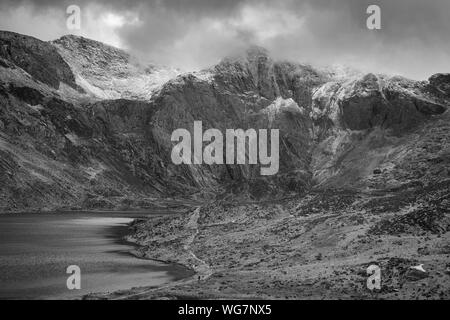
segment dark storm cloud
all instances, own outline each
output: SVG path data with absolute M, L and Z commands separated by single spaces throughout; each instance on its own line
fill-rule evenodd
M 450 0 L 283 0 L 279 1 L 233 0 L 133 0 L 129 1 L 109 0 L 88 1 L 84 0 L 74 1 L 29 0 L 15 1 L 0 1 L 0 7 L 11 12 L 20 7 L 28 7 L 37 12 L 64 10 L 70 4 L 78 4 L 83 10 L 95 12 L 89 19 L 93 19 L 104 10 L 120 15 L 133 15 L 138 18 L 136 23 L 124 23 L 114 29 L 113 35 L 120 44 L 138 55 L 168 64 L 191 68 L 204 67 L 215 62 L 225 55 L 238 51 L 252 43 L 267 47 L 277 57 L 325 64 L 332 63 L 345 63 L 379 72 L 394 72 L 417 78 L 425 78 L 433 72 L 450 72 Z M 381 6 L 382 30 L 372 31 L 366 28 L 366 9 L 371 3 Z M 90 28 L 85 34 L 108 42 L 108 37 Z M 63 28 L 55 31 L 55 37 L 67 32 Z M 39 37 L 39 27 L 34 31 Z M 0 22 L 0 28 L 8 28 Z
M 200 14 L 209 13 L 226 12 L 231 10 L 240 4 L 249 1 L 247 0 L 179 0 L 93 0 L 75 0 L 77 1 L 69 0 L 2 0 L 0 4 L 10 7 L 15 7 L 25 5 L 30 5 L 38 10 L 52 8 L 57 8 L 74 4 L 81 6 L 86 6 L 93 3 L 96 3 L 106 7 L 119 9 L 138 7 L 145 7 L 151 9 L 165 9 L 168 11 L 183 13 L 195 12 Z

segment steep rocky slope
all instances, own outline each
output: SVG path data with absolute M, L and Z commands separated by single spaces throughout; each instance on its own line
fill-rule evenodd
M 447 75 L 436 75 L 422 82 L 389 76 L 316 69 L 308 65 L 272 60 L 266 50 L 254 46 L 241 56 L 227 58 L 205 71 L 183 74 L 171 79 L 177 72 L 155 66 L 143 67 L 123 51 L 84 38 L 69 36 L 48 43 L 29 37 L 7 32 L 1 32 L 1 136 L 4 167 L 3 174 L 9 173 L 9 178 L 3 182 L 2 210 L 102 207 L 118 208 L 127 203 L 139 207 L 139 199 L 164 195 L 191 196 L 206 198 L 231 195 L 235 199 L 260 199 L 305 193 L 315 186 L 331 187 L 336 186 L 360 189 L 367 188 L 374 170 L 385 170 L 393 159 L 401 159 L 405 142 L 409 140 L 413 131 L 446 111 L 449 99 Z M 173 143 L 169 140 L 174 129 L 182 128 L 192 131 L 193 121 L 202 121 L 204 129 L 271 128 L 280 129 L 280 169 L 276 176 L 261 176 L 259 165 L 173 165 L 170 158 Z M 26 202 L 20 195 L 30 195 Z
M 58 89 L 62 81 L 72 87 L 76 87 L 74 75 L 69 66 L 58 53 L 55 47 L 49 45 L 37 39 L 30 37 L 10 32 L 0 31 L 0 56 L 2 59 L 2 68 L 8 68 L 10 62 L 11 63 L 22 69 L 32 76 L 33 78 L 50 86 L 50 87 Z
M 436 95 L 436 85 L 433 80 L 421 82 L 413 81 L 399 77 L 391 77 L 369 74 L 364 76 L 342 81 L 332 81 L 319 88 L 314 92 L 311 114 L 314 123 L 313 127 L 315 139 L 318 143 L 313 153 L 312 166 L 316 183 L 330 186 L 363 188 L 367 186 L 366 179 L 372 175 L 373 171 L 388 166 L 391 159 L 400 157 L 399 152 L 404 151 L 404 145 L 411 137 L 412 131 L 421 126 L 429 120 L 438 117 L 448 109 L 448 92 Z M 446 77 L 437 75 L 433 78 L 443 79 Z
M 155 197 L 187 193 L 189 188 L 165 181 L 169 174 L 161 164 L 158 147 L 153 141 L 148 125 L 154 108 L 148 102 L 133 100 L 104 100 L 94 97 L 77 84 L 77 69 L 62 58 L 53 44 L 44 42 L 37 39 L 3 31 L 0 35 L 1 46 L 0 67 L 0 130 L 1 173 L 0 211 L 8 211 L 70 209 L 145 208 L 155 203 Z M 93 65 L 85 65 L 86 69 L 93 70 Z M 129 66 L 124 63 L 123 70 Z
M 204 129 L 217 128 L 223 132 L 227 129 L 271 128 L 280 129 L 280 171 L 275 177 L 261 177 L 258 165 L 185 166 L 186 175 L 204 188 L 219 185 L 237 194 L 258 197 L 290 191 L 297 192 L 310 186 L 311 174 L 309 168 L 311 144 L 310 130 L 311 122 L 308 113 L 313 87 L 325 83 L 327 76 L 308 66 L 272 61 L 265 50 L 253 47 L 245 56 L 225 59 L 213 68 L 197 73 L 183 75 L 167 83 L 152 101 L 158 110 L 152 120 L 153 133 L 159 144 L 165 148 L 165 152 L 169 154 L 172 146 L 170 139 L 171 132 L 178 128 L 185 128 L 192 131 L 193 121 L 202 121 Z
M 124 51 L 104 44 L 96 41 L 72 35 L 68 35 L 52 42 L 61 56 L 70 66 L 72 71 L 75 75 L 76 83 L 80 86 L 91 96 L 101 99 L 117 99 L 121 98 L 139 100 L 149 100 L 155 91 L 163 84 L 180 73 L 180 71 L 173 68 L 169 68 L 150 64 L 144 65 Z
M 52 96 L 44 96 L 30 88 L 24 87 L 14 88 L 9 93 L 2 87 L 0 99 L 1 134 L 0 138 L 1 152 L 1 211 L 8 211 L 64 208 L 101 208 L 126 207 L 137 197 L 141 205 L 145 207 L 147 198 L 160 194 L 164 189 L 161 185 L 162 179 L 158 177 L 158 167 L 151 162 L 157 162 L 157 156 L 151 148 L 151 141 L 145 139 L 145 128 L 139 125 L 139 121 L 144 121 L 150 112 L 150 106 L 145 103 L 124 100 L 112 101 L 104 107 L 100 102 L 85 109 L 76 106 Z M 136 121 L 134 128 L 126 126 L 128 117 Z M 134 154 L 147 155 L 145 162 Z M 130 116 L 127 113 L 128 108 L 134 108 Z M 136 119 L 139 113 L 143 119 Z M 23 101 L 24 97 L 28 97 L 28 102 Z
M 409 139 L 411 132 L 428 121 L 443 114 L 448 108 L 448 89 L 438 89 L 447 79 L 445 75 L 436 75 L 428 81 L 419 82 L 397 77 L 370 74 L 366 75 L 357 74 L 347 78 L 337 77 L 331 72 L 324 72 L 305 65 L 272 61 L 265 50 L 253 47 L 244 57 L 228 58 L 209 70 L 181 76 L 167 83 L 153 101 L 157 110 L 153 119 L 153 131 L 158 142 L 170 152 L 170 133 L 177 128 L 186 128 L 192 130 L 193 120 L 201 120 L 206 128 L 263 128 L 280 128 L 280 172 L 274 177 L 269 178 L 258 175 L 258 168 L 253 166 L 222 166 L 217 168 L 208 166 L 187 166 L 186 171 L 200 184 L 207 177 L 206 186 L 212 185 L 218 179 L 229 187 L 235 180 L 241 180 L 235 187 L 227 190 L 246 197 L 259 198 L 270 195 L 285 195 L 290 192 L 298 193 L 317 185 L 364 188 L 366 179 L 376 170 L 396 154 L 396 150 Z

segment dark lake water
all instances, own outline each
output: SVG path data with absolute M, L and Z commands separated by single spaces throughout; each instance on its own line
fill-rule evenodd
M 127 232 L 127 225 L 136 215 L 123 213 L 65 213 L 63 214 L 14 214 L 0 215 L 0 299 L 73 299 L 92 292 L 110 292 L 140 286 L 160 285 L 190 275 L 187 270 L 179 266 L 166 264 L 134 257 L 129 252 L 134 249 L 132 244 L 121 241 L 122 236 Z M 81 270 L 81 290 L 68 290 L 66 283 L 67 279 L 70 275 L 65 273 L 68 265 L 78 265 Z

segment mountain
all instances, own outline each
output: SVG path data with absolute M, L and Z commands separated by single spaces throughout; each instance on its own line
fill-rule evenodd
M 163 84 L 170 79 L 178 75 L 180 71 L 173 68 L 164 67 L 153 64 L 146 64 L 144 65 L 124 51 L 101 43 L 93 40 L 71 35 L 67 35 L 51 43 L 57 50 L 60 55 L 70 66 L 75 76 L 77 83 L 91 96 L 101 99 L 121 99 L 144 100 L 150 99 L 153 93 Z
M 374 171 L 389 166 L 390 157 L 401 160 L 404 144 L 424 124 L 445 113 L 449 102 L 448 75 L 435 75 L 428 81 L 417 82 L 399 77 L 316 69 L 309 65 L 273 60 L 265 49 L 254 46 L 240 56 L 225 58 L 215 66 L 202 71 L 177 75 L 178 71 L 153 65 L 143 66 L 124 51 L 82 37 L 68 36 L 49 42 L 9 32 L 0 32 L 1 54 L 1 144 L 2 162 L 1 208 L 6 211 L 25 210 L 49 210 L 57 208 L 113 208 L 144 207 L 155 198 L 170 196 L 188 196 L 202 199 L 231 194 L 240 199 L 259 199 L 303 193 L 315 186 L 368 187 Z M 173 144 L 170 140 L 171 132 L 178 128 L 192 129 L 194 120 L 202 121 L 205 128 L 280 128 L 280 171 L 274 177 L 261 177 L 258 165 L 172 165 L 170 155 Z
M 150 208 L 161 205 L 203 205 L 173 217 L 162 217 L 134 222 L 129 240 L 139 244 L 137 251 L 141 256 L 182 263 L 196 270 L 198 277 L 157 290 L 135 289 L 131 292 L 146 297 L 308 298 L 449 298 L 448 269 L 450 218 L 450 74 L 436 74 L 423 81 L 379 74 L 365 74 L 343 67 L 320 68 L 288 61 L 274 61 L 265 49 L 253 46 L 241 55 L 225 58 L 216 65 L 198 72 L 181 73 L 170 68 L 140 63 L 124 51 L 82 37 L 68 36 L 49 42 L 9 32 L 0 32 L 0 212 L 96 209 L 128 210 Z M 193 121 L 201 121 L 204 129 L 280 129 L 280 163 L 278 175 L 262 177 L 259 165 L 174 165 L 171 160 L 171 133 L 182 127 L 193 133 Z M 376 293 L 366 290 L 367 268 L 371 263 L 382 267 L 383 290 Z M 424 263 L 426 273 L 417 278 L 409 268 Z
M 145 207 L 154 204 L 154 197 L 167 196 L 174 192 L 186 192 L 187 188 L 181 188 L 174 183 L 166 184 L 167 171 L 162 166 L 147 124 L 154 110 L 144 96 L 140 96 L 142 88 L 132 83 L 140 76 L 143 86 L 150 86 L 149 79 L 159 78 L 158 74 L 152 78 L 151 70 L 162 70 L 158 66 L 138 71 L 136 65 L 129 64 L 129 57 L 121 51 L 83 38 L 63 37 L 56 44 L 9 32 L 1 32 L 0 37 L 1 54 L 0 59 L 0 130 L 1 176 L 0 211 L 9 211 L 96 208 L 114 208 Z M 116 66 L 109 69 L 110 75 L 103 74 L 103 80 L 119 77 L 125 82 L 130 78 L 129 84 L 137 90 L 131 95 L 123 85 L 105 84 L 98 76 L 100 66 L 108 60 L 114 61 L 112 54 L 116 55 Z M 124 97 L 138 95 L 140 99 L 130 100 L 125 99 L 105 100 L 100 94 L 107 86 L 111 92 L 122 92 Z M 72 51 L 79 59 L 65 61 L 58 51 L 67 49 L 69 44 L 81 49 Z M 93 52 L 81 71 L 69 63 L 82 61 L 87 49 Z M 87 90 L 96 87 L 95 94 Z M 150 96 L 152 92 L 146 90 L 145 95 Z M 153 81 L 151 87 L 156 90 Z

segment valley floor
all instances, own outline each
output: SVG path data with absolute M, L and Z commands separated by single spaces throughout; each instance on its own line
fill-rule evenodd
M 450 195 L 450 180 L 439 185 L 426 188 L 397 190 L 393 192 L 359 193 L 352 191 L 326 190 L 312 192 L 306 196 L 259 204 L 237 204 L 217 203 L 198 208 L 175 218 L 159 218 L 136 222 L 133 226 L 134 233 L 130 240 L 141 245 L 140 256 L 181 263 L 194 269 L 198 273 L 193 277 L 160 288 L 137 288 L 127 291 L 89 296 L 88 298 L 137 299 L 217 298 L 244 299 L 248 298 L 303 299 L 450 299 L 450 214 L 447 209 Z M 381 268 L 381 290 L 370 291 L 367 287 L 367 267 L 374 264 Z M 425 272 L 410 268 L 422 264 Z

